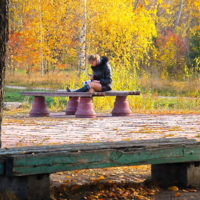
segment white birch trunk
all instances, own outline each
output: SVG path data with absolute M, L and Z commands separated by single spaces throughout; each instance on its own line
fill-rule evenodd
M 41 0 L 38 0 L 39 6 L 39 12 L 40 28 L 40 66 L 41 74 L 43 77 L 45 73 L 44 68 L 44 62 L 43 47 L 43 30 L 42 15 Z
M 81 72 L 81 71 L 86 68 L 86 31 L 87 27 L 86 23 L 87 13 L 87 0 L 80 0 L 82 1 L 81 6 L 83 6 L 84 9 L 81 17 L 81 21 L 82 21 L 80 33 L 79 44 L 80 45 L 79 48 L 79 57 L 78 66 L 79 76 Z
M 180 5 L 178 15 L 175 23 L 175 27 L 177 27 L 179 25 L 180 19 L 182 13 L 183 5 L 183 0 L 180 0 Z
M 141 0 L 136 0 L 134 6 L 134 10 L 136 10 L 140 1 Z

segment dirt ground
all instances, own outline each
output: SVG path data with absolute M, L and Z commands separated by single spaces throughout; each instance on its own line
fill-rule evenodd
M 177 188 L 177 191 L 172 191 L 167 188 L 164 189 L 157 186 L 157 184 L 150 181 L 151 167 L 150 165 L 143 165 L 145 166 L 122 167 L 99 169 L 77 170 L 78 171 L 56 173 L 51 175 L 51 183 L 55 190 L 52 195 L 55 199 L 64 200 L 62 199 L 71 200 L 80 200 L 84 199 L 95 200 L 112 200 L 132 199 L 155 200 L 200 200 L 200 190 L 197 188 Z M 134 195 L 133 196 L 129 195 L 129 192 Z

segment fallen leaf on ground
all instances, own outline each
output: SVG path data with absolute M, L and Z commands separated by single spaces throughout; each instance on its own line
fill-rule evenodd
M 188 192 L 197 192 L 197 190 L 193 189 L 188 189 Z
M 179 190 L 178 187 L 174 186 L 170 187 L 167 189 L 173 191 L 178 191 Z
M 106 178 L 104 176 L 100 176 L 99 178 L 100 180 L 104 180 Z
M 177 193 L 173 196 L 178 197 L 182 194 L 178 193 Z

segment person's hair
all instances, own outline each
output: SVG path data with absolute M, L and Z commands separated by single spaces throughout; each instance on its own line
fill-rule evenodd
M 92 54 L 88 56 L 88 62 L 92 62 L 96 60 L 99 61 L 100 61 L 100 56 L 97 54 Z

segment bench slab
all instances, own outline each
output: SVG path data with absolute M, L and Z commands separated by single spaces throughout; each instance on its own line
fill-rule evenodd
M 0 189 L 5 190 L 10 189 L 16 194 L 18 198 L 24 200 L 49 199 L 50 193 L 50 185 L 49 174 L 54 172 L 71 170 L 97 168 L 139 165 L 152 164 L 152 178 L 160 183 L 168 184 L 171 186 L 176 181 L 176 186 L 189 187 L 196 187 L 200 186 L 200 142 L 193 139 L 182 138 L 170 139 L 163 139 L 131 141 L 107 142 L 102 143 L 72 144 L 60 145 L 21 147 L 0 149 Z
M 45 96 L 51 96 L 55 97 L 57 96 L 66 97 L 70 97 L 67 107 L 65 111 L 66 115 L 74 115 L 78 118 L 91 118 L 96 117 L 96 114 L 93 108 L 93 104 L 92 97 L 112 96 L 116 96 L 116 98 L 112 112 L 112 116 L 130 116 L 132 112 L 129 107 L 129 104 L 127 99 L 125 98 L 129 95 L 140 95 L 140 91 L 118 91 L 96 92 L 76 92 L 58 91 L 54 92 L 32 91 L 24 91 L 26 92 L 21 92 L 21 95 L 28 96 L 34 96 L 34 102 L 33 102 L 31 111 L 29 113 L 31 117 L 40 117 L 49 116 L 49 114 L 45 100 Z
M 65 171 L 81 169 L 94 168 L 114 167 L 121 166 L 131 166 L 136 165 L 151 164 L 191 162 L 200 161 L 200 142 L 192 140 L 187 141 L 181 140 L 174 142 L 154 140 L 154 142 L 149 142 L 148 140 L 140 142 L 132 142 L 104 143 L 97 143 L 88 145 L 78 144 L 70 145 L 67 147 L 60 147 L 56 152 L 55 148 L 52 152 L 50 149 L 47 151 L 39 153 L 27 153 L 15 155 L 11 155 L 6 158 L 6 175 L 11 176 L 20 176 L 33 174 L 52 173 L 60 171 Z
M 121 96 L 136 95 L 140 95 L 140 91 L 116 91 L 98 92 L 91 92 L 93 93 L 87 92 L 74 92 L 60 91 L 52 92 L 34 91 L 25 91 L 20 93 L 22 94 L 20 95 L 27 96 L 60 96 L 67 97 L 65 96 L 74 97 L 84 97 L 101 96 Z
M 151 171 L 152 179 L 158 182 L 160 186 L 165 187 L 171 186 L 175 184 L 176 185 L 179 187 L 185 188 L 192 187 L 199 187 L 200 185 L 200 163 L 199 161 L 197 162 L 175 163 L 171 163 L 152 165 L 151 167 Z
M 24 176 L 16 177 L 0 176 L 0 190 L 1 192 L 5 192 L 7 190 L 11 191 L 21 200 L 50 200 L 50 181 L 49 174 L 39 174 L 41 175 Z
M 73 97 L 92 97 L 91 93 L 87 92 L 82 93 L 84 92 L 50 92 L 34 91 L 27 91 L 25 92 L 21 92 L 21 95 L 24 96 L 48 96 L 59 97 L 57 96 L 64 97 L 68 97 L 66 96 Z

